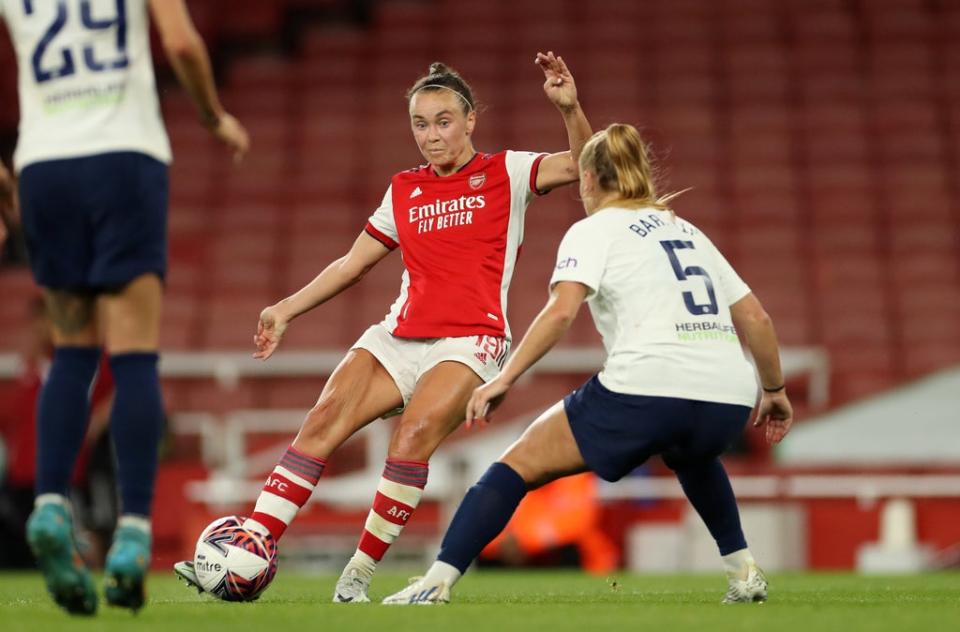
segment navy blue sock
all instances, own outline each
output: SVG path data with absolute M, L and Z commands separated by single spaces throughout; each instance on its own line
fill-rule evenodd
M 488 543 L 492 541 L 506 526 L 527 491 L 527 485 L 517 472 L 505 464 L 498 462 L 493 464 L 467 493 L 452 520 L 443 539 L 437 560 L 455 566 L 462 574 Z
M 726 555 L 748 547 L 742 530 L 736 500 L 726 472 L 718 457 L 704 463 L 680 468 L 675 471 L 685 494 L 704 522 L 717 543 L 721 555 Z
M 135 352 L 112 355 L 110 360 L 116 391 L 111 414 L 110 427 L 117 458 L 122 513 L 149 516 L 151 508 L 157 469 L 158 451 L 163 425 L 163 407 L 157 367 L 158 355 L 154 352 Z
M 37 472 L 35 490 L 37 495 L 49 493 L 67 495 L 76 459 L 82 446 L 88 424 L 90 403 L 89 398 L 90 386 L 99 364 L 101 349 L 97 347 L 60 347 L 55 350 L 49 374 L 38 399 L 36 432 L 37 436 Z

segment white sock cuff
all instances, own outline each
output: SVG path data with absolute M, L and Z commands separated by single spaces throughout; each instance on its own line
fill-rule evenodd
M 369 555 L 361 550 L 357 549 L 347 565 L 358 567 L 371 575 L 374 573 L 377 565 L 377 561 Z
M 135 528 L 146 533 L 148 535 L 150 535 L 152 530 L 150 519 L 146 516 L 135 514 L 122 514 L 118 520 L 117 527 L 128 527 Z
M 39 507 L 46 504 L 60 504 L 70 510 L 71 505 L 68 499 L 64 495 L 53 493 L 39 494 L 35 499 L 34 507 Z
M 425 576 L 425 579 L 443 581 L 449 586 L 453 586 L 458 581 L 462 575 L 457 568 L 447 563 L 437 560 L 432 565 Z
M 270 533 L 268 529 L 263 524 L 256 520 L 252 518 L 248 518 L 243 522 L 242 526 L 247 529 L 260 533 L 262 535 L 269 535 Z
M 743 575 L 745 570 L 751 565 L 755 565 L 755 561 L 748 548 L 745 548 L 723 556 L 722 557 L 724 568 L 728 575 Z

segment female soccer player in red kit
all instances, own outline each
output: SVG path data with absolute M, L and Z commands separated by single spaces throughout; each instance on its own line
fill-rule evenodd
M 375 264 L 399 246 L 405 267 L 400 294 L 383 321 L 369 328 L 356 342 L 329 379 L 291 446 L 267 481 L 246 526 L 279 538 L 318 483 L 328 457 L 349 437 L 374 420 L 402 408 L 402 414 L 392 436 L 383 473 L 357 549 L 337 583 L 333 598 L 334 602 L 365 602 L 375 567 L 417 507 L 428 476 L 428 460 L 442 441 L 462 423 L 472 390 L 496 376 L 507 355 L 511 337 L 506 317 L 507 293 L 522 237 L 525 211 L 535 195 L 578 180 L 578 154 L 592 132 L 577 99 L 575 83 L 561 57 L 538 53 L 536 61 L 545 74 L 544 92 L 562 114 L 571 150 L 554 154 L 503 151 L 492 154 L 478 153 L 471 140 L 478 117 L 471 88 L 456 72 L 437 62 L 407 92 L 413 136 L 428 164 L 395 174 L 381 203 L 348 253 L 331 264 L 303 289 L 262 311 L 255 339 L 257 358 L 266 359 L 274 352 L 291 320 L 332 298 L 362 278 Z M 187 561 L 175 566 L 180 575 L 195 585 L 194 572 Z

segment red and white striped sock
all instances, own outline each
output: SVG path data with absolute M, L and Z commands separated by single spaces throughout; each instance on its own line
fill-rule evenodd
M 358 565 L 370 573 L 399 535 L 420 501 L 428 477 L 428 463 L 422 462 L 387 459 L 374 501 L 373 506 L 368 515 L 357 551 L 351 561 L 352 565 Z
M 300 509 L 308 500 L 320 477 L 326 464 L 325 460 L 309 456 L 290 446 L 266 481 L 250 518 L 246 521 L 244 526 L 262 531 L 267 530 L 276 541 L 281 537 Z

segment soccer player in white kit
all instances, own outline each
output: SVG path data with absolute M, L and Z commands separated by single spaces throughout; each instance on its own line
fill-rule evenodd
M 428 164 L 395 175 L 381 203 L 350 250 L 297 293 L 262 311 L 256 337 L 256 357 L 266 359 L 273 353 L 291 319 L 322 304 L 362 278 L 366 271 L 397 247 L 401 250 L 405 267 L 400 294 L 384 321 L 367 329 L 328 380 L 296 438 L 268 479 L 246 526 L 279 539 L 318 483 L 327 459 L 350 435 L 378 418 L 403 409 L 390 441 L 385 467 L 357 549 L 335 587 L 333 598 L 338 603 L 364 603 L 375 567 L 417 507 L 427 479 L 428 460 L 441 442 L 463 422 L 466 403 L 473 389 L 496 375 L 508 352 L 511 337 L 506 318 L 507 291 L 521 241 L 525 211 L 535 195 L 575 181 L 579 151 L 592 132 L 578 102 L 574 79 L 559 56 L 538 53 L 537 60 L 545 74 L 544 92 L 562 114 L 571 150 L 551 155 L 510 151 L 488 154 L 475 151 L 471 137 L 478 119 L 472 90 L 458 74 L 438 62 L 407 92 L 412 133 Z M 174 570 L 198 588 L 191 563 L 179 562 Z
M 452 587 L 479 553 L 505 526 L 526 492 L 556 479 L 588 470 L 614 482 L 656 454 L 677 474 L 684 491 L 717 542 L 730 585 L 723 603 L 764 601 L 768 585 L 746 545 L 733 492 L 718 455 L 741 433 L 756 400 L 757 380 L 738 343 L 741 332 L 757 364 L 762 390 L 755 426 L 766 425 L 767 440 L 779 443 L 792 424 L 792 408 L 785 392 L 774 326 L 759 302 L 708 238 L 690 223 L 677 217 L 656 194 L 646 149 L 635 127 L 617 123 L 591 137 L 580 157 L 580 193 L 588 217 L 570 227 L 559 248 L 548 301 L 497 378 L 476 389 L 467 407 L 467 424 L 486 420 L 517 379 L 556 344 L 586 300 L 608 355 L 600 373 L 542 414 L 466 494 L 446 533 L 436 562 L 423 578 L 383 601 L 389 604 L 448 603 Z
M 27 524 L 27 537 L 53 598 L 71 614 L 94 614 L 98 602 L 90 574 L 76 553 L 67 494 L 70 475 L 85 434 L 89 387 L 105 348 L 116 384 L 110 426 L 118 463 L 121 515 L 105 565 L 105 596 L 109 604 L 137 610 L 145 603 L 144 583 L 150 560 L 150 516 L 163 414 L 157 369 L 162 283 L 166 268 L 166 220 L 170 147 L 160 114 L 150 51 L 148 6 L 174 71 L 198 107 L 202 124 L 238 158 L 248 150 L 248 136 L 238 121 L 225 112 L 218 99 L 206 51 L 181 0 L 0 0 L 0 16 L 7 22 L 18 60 L 20 111 L 19 139 L 14 157 L 24 228 L 33 276 L 43 289 L 53 328 L 54 358 L 37 406 L 37 505 Z

